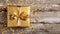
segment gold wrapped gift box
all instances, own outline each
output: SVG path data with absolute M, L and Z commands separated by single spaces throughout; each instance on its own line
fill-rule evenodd
M 7 26 L 10 27 L 19 27 L 17 26 L 22 27 L 29 27 L 30 25 L 30 6 L 8 6 L 7 11 L 8 9 L 7 14 L 7 23 L 8 21 Z

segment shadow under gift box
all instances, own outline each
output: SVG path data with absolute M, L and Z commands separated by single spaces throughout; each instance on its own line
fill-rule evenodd
M 7 23 L 8 21 L 7 26 L 10 27 L 29 27 L 30 25 L 30 6 L 15 6 L 9 5 L 7 8 Z

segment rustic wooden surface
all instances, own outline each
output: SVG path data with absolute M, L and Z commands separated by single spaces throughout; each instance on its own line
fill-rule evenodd
M 22 0 L 19 3 L 17 3 L 18 1 L 16 1 L 14 0 L 12 1 L 12 0 L 10 0 L 12 4 L 14 2 L 15 4 L 20 4 L 20 5 L 30 5 L 31 8 L 31 27 L 28 28 L 19 28 L 18 26 L 17 28 L 9 28 L 6 26 L 6 24 L 0 24 L 0 34 L 4 33 L 4 34 L 12 34 L 13 33 L 13 34 L 60 34 L 60 24 L 46 24 L 46 23 L 40 23 L 39 21 L 45 18 L 60 18 L 60 0 Z M 2 22 L 5 23 L 6 22 L 7 23 L 5 18 L 7 17 L 4 18 L 3 16 L 1 16 L 2 15 L 4 14 L 4 17 L 6 13 L 2 12 L 2 13 L 0 13 L 1 15 L 0 15 L 0 22 L 2 23 Z M 4 0 L 0 0 L 0 2 L 3 2 L 3 6 L 5 3 Z M 4 22 L 5 19 L 5 22 Z M 3 18 L 1 19 L 1 18 Z M 1 8 L 1 7 L 0 8 Z

